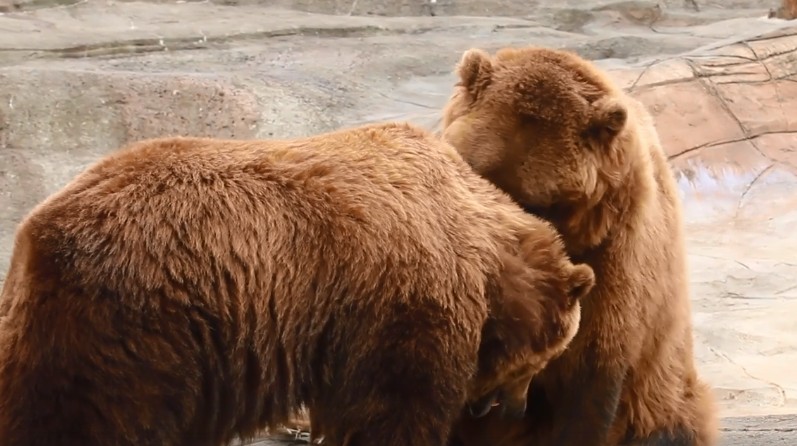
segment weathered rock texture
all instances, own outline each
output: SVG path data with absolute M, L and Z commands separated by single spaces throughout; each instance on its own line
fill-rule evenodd
M 208 2 L 69 0 L 0 0 L 0 101 L 0 283 L 5 275 L 16 225 L 30 209 L 91 162 L 129 141 L 168 133 L 240 138 L 300 136 L 364 122 L 393 119 L 410 120 L 434 129 L 455 77 L 450 73 L 463 50 L 476 45 L 491 51 L 504 46 L 533 44 L 572 49 L 606 67 L 618 81 L 650 107 L 682 185 L 686 213 L 698 357 L 702 373 L 713 384 L 725 415 L 789 414 L 797 412 L 797 379 L 792 370 L 797 361 L 797 238 L 793 234 L 797 225 L 797 24 L 766 16 L 776 1 L 744 0 L 589 1 L 439 0 L 212 0 Z M 774 431 L 796 445 L 793 419 L 786 417 L 764 434 L 738 420 L 729 420 L 728 444 L 779 444 Z M 750 443 L 732 440 L 748 434 Z

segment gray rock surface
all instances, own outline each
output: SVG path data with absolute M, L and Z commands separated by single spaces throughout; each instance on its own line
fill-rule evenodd
M 234 0 L 202 1 L 0 0 L 0 285 L 7 269 L 16 225 L 34 205 L 58 189 L 89 164 L 128 141 L 169 134 L 202 135 L 237 138 L 295 137 L 376 120 L 409 120 L 434 129 L 454 80 L 451 70 L 463 51 L 475 45 L 491 51 L 500 47 L 533 44 L 572 49 L 605 67 L 631 92 L 651 107 L 682 184 L 687 219 L 698 360 L 702 374 L 713 384 L 725 416 L 747 416 L 725 419 L 725 445 L 796 444 L 797 380 L 792 370 L 797 361 L 797 265 L 794 260 L 797 242 L 792 233 L 797 217 L 795 86 L 797 29 L 793 23 L 765 17 L 778 1 L 742 0 L 587 1 L 437 0 Z

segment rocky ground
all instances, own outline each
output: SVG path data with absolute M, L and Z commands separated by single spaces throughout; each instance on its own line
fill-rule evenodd
M 615 79 L 650 107 L 681 182 L 686 213 L 698 361 L 701 372 L 715 387 L 726 421 L 726 445 L 797 444 L 797 379 L 793 372 L 797 359 L 797 238 L 793 234 L 797 221 L 797 113 L 797 23 L 766 17 L 779 3 L 760 0 L 562 1 L 460 0 L 241 0 L 203 1 L 0 0 L 0 283 L 7 268 L 15 226 L 31 208 L 91 162 L 128 141 L 166 134 L 202 135 L 239 138 L 299 136 L 365 122 L 394 119 L 409 120 L 434 129 L 454 79 L 451 72 L 462 51 L 475 45 L 491 51 L 504 46 L 533 44 L 572 49 L 610 70 Z
M 794 446 L 797 442 L 797 425 L 793 416 L 759 416 L 757 417 L 736 417 L 723 419 L 721 430 L 721 446 Z M 282 432 L 273 436 L 260 438 L 240 443 L 235 446 L 308 446 L 307 436 L 302 437 L 292 434 Z

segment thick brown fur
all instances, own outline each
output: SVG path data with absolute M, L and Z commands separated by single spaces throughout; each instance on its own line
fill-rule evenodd
M 11 266 L 0 299 L 0 437 L 4 446 L 139 446 L 216 445 L 285 423 L 305 405 L 332 445 L 443 445 L 465 404 L 483 397 L 478 391 L 517 384 L 499 371 L 533 368 L 561 350 L 577 330 L 580 297 L 590 290 L 594 277 L 589 266 L 571 264 L 553 227 L 523 212 L 508 196 L 474 173 L 453 148 L 421 130 L 405 124 L 383 124 L 288 141 L 238 141 L 171 137 L 135 143 L 96 163 L 30 213 L 18 228 Z M 488 331 L 490 311 L 504 319 L 500 309 L 510 307 L 527 318 L 517 331 Z M 482 362 L 497 370 L 479 369 L 482 341 L 505 347 Z
M 519 49 L 502 49 L 494 57 L 480 50 L 468 50 L 458 66 L 460 81 L 444 111 L 444 138 L 456 148 L 476 171 L 508 193 L 527 210 L 552 221 L 563 236 L 569 255 L 594 267 L 597 284 L 584 302 L 581 327 L 567 351 L 548 365 L 532 382 L 526 419 L 516 422 L 491 415 L 464 425 L 455 442 L 466 445 L 515 445 L 600 446 L 624 444 L 715 445 L 717 434 L 714 404 L 709 388 L 698 378 L 693 358 L 692 331 L 681 209 L 676 185 L 651 118 L 642 105 L 622 92 L 596 67 L 572 53 L 531 47 Z

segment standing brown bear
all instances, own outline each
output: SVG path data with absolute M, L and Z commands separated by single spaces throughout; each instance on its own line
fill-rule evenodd
M 680 204 L 676 184 L 660 144 L 652 119 L 641 104 L 626 95 L 593 65 L 569 52 L 532 47 L 501 50 L 493 57 L 476 48 L 465 53 L 458 67 L 460 80 L 444 112 L 444 136 L 476 171 L 505 191 L 530 212 L 550 220 L 561 233 L 570 256 L 594 267 L 597 282 L 584 304 L 580 331 L 567 351 L 533 379 L 526 419 L 517 423 L 491 416 L 464 423 L 456 440 L 465 445 L 554 445 L 558 446 L 657 445 L 713 445 L 717 436 L 713 399 L 709 388 L 698 378 L 694 363 L 690 306 Z
M 455 420 L 467 404 L 478 413 L 494 393 L 499 404 L 526 404 L 503 395 L 504 389 L 515 389 L 552 356 L 561 352 L 576 332 L 580 313 L 578 299 L 590 290 L 594 277 L 589 266 L 571 264 L 554 229 L 522 211 L 510 198 L 471 170 L 453 148 L 423 131 L 403 124 L 384 124 L 287 141 L 229 141 L 189 138 L 157 139 L 136 143 L 96 163 L 30 213 L 18 230 L 10 269 L 0 299 L 0 441 L 5 446 L 186 446 L 217 445 L 287 421 L 304 404 L 323 427 L 332 445 L 444 445 Z

